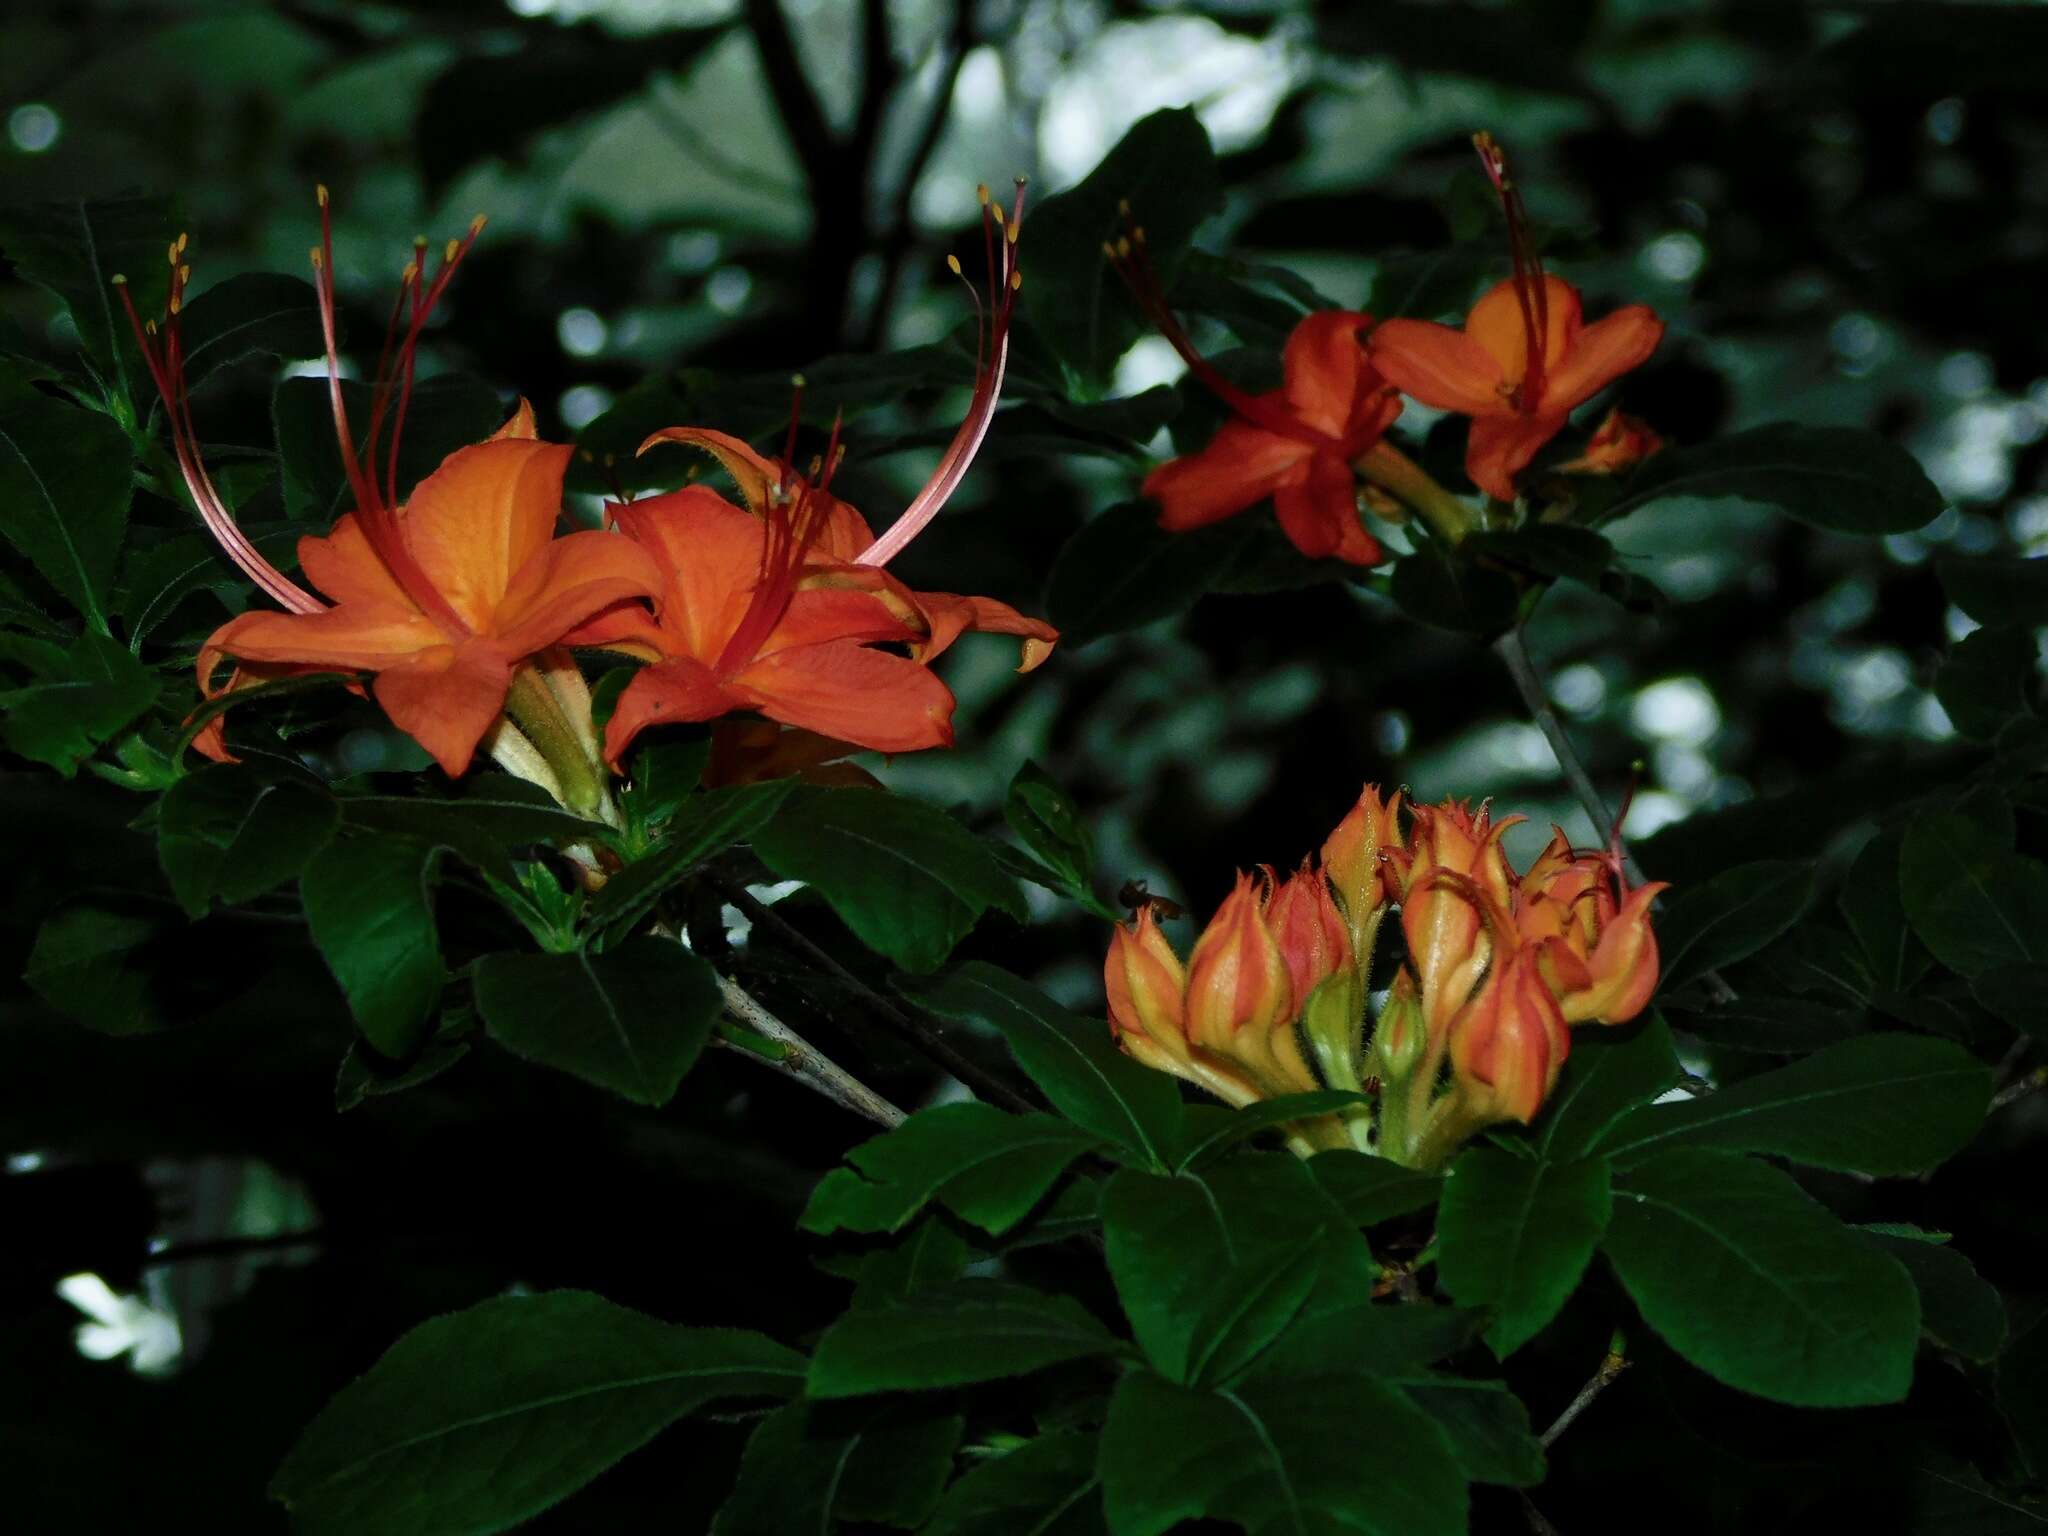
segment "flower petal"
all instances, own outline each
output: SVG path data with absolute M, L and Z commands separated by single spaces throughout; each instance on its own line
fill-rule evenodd
M 912 649 L 915 660 L 928 664 L 965 632 L 972 631 L 1020 636 L 1023 641 L 1018 672 L 1031 672 L 1049 656 L 1060 635 L 1049 623 L 1025 616 L 1011 606 L 991 598 L 938 592 L 917 592 L 913 597 L 929 617 L 930 637 Z
M 644 454 L 651 448 L 666 441 L 696 449 L 716 459 L 735 483 L 749 510 L 758 515 L 764 511 L 773 488 L 782 478 L 782 465 L 759 453 L 743 440 L 726 433 L 704 428 L 674 427 L 654 432 L 640 444 L 637 453 Z
M 843 638 L 857 642 L 904 642 L 922 639 L 923 630 L 913 626 L 872 592 L 850 587 L 825 586 L 801 588 L 792 595 L 786 611 L 755 654 L 763 657 L 796 646 L 813 645 Z
M 1362 382 L 1361 376 L 1373 374 L 1358 332 L 1370 322 L 1370 316 L 1357 312 L 1334 310 L 1312 313 L 1297 324 L 1287 339 L 1283 356 L 1286 404 L 1295 416 L 1308 425 L 1339 439 L 1348 436 L 1359 395 L 1377 385 L 1377 377 Z
M 1617 378 L 1648 361 L 1665 332 L 1662 320 L 1646 306 L 1631 304 L 1579 329 L 1561 361 L 1553 365 L 1545 390 L 1542 408 L 1551 412 L 1568 412 Z
M 490 440 L 519 439 L 533 440 L 538 436 L 537 423 L 530 402 L 522 396 L 513 415 L 492 435 Z
M 1477 416 L 1508 409 L 1499 388 L 1503 378 L 1500 365 L 1493 355 L 1460 330 L 1432 322 L 1398 319 L 1381 322 L 1368 336 L 1368 350 L 1373 365 L 1387 381 L 1418 401 L 1433 408 Z
M 664 583 L 654 607 L 670 654 L 690 655 L 707 664 L 715 661 L 746 612 L 753 589 L 759 578 L 766 523 L 703 486 L 690 486 L 676 492 L 639 500 L 611 509 L 618 526 L 654 558 Z
M 612 532 L 582 531 L 551 540 L 517 572 L 497 612 L 496 634 L 508 655 L 521 656 L 559 641 L 568 631 L 600 611 L 631 598 L 653 596 L 662 589 L 661 573 L 649 553 L 631 540 Z
M 461 776 L 470 765 L 478 742 L 502 714 L 512 671 L 503 655 L 487 641 L 442 648 L 378 673 L 372 693 L 396 726 L 417 741 L 450 776 Z
M 848 641 L 838 640 L 783 650 L 750 663 L 731 680 L 730 692 L 770 718 L 874 750 L 892 753 L 952 745 L 953 695 L 933 673 L 915 661 Z
M 1505 501 L 1514 499 L 1514 478 L 1530 463 L 1537 451 L 1565 426 L 1565 414 L 1522 415 L 1511 413 L 1475 417 L 1468 442 L 1466 467 L 1469 478 L 1487 494 Z
M 1486 292 L 1467 315 L 1466 334 L 1497 361 L 1502 381 L 1510 385 L 1520 384 L 1526 371 L 1528 328 L 1514 279 L 1505 280 Z M 1553 373 L 1568 352 L 1580 325 L 1581 303 L 1577 289 L 1559 277 L 1545 275 L 1545 374 Z
M 1295 476 L 1275 490 L 1274 503 L 1282 529 L 1301 552 L 1311 558 L 1335 557 L 1366 567 L 1380 562 L 1385 556 L 1380 543 L 1362 527 L 1358 513 L 1356 479 L 1350 466 L 1336 454 L 1318 454 Z
M 604 752 L 608 763 L 617 769 L 640 731 L 655 724 L 704 722 L 746 704 L 721 685 L 706 665 L 686 655 L 661 660 L 639 670 L 619 696 L 605 730 Z
M 367 602 L 347 604 L 317 613 L 301 615 L 267 611 L 245 613 L 220 628 L 207 643 L 207 649 L 245 661 L 375 671 L 407 662 L 418 655 L 449 648 L 444 634 L 417 610 Z
M 326 536 L 309 535 L 299 539 L 298 554 L 302 571 L 317 589 L 336 604 L 374 603 L 417 611 L 417 606 L 375 553 L 354 512 L 341 517 Z
M 425 575 L 456 612 L 479 634 L 494 629 L 494 614 L 514 576 L 550 539 L 560 511 L 563 478 L 572 448 L 514 437 L 494 439 L 455 451 L 414 490 L 399 519 L 403 537 Z
M 1281 477 L 1315 451 L 1308 445 L 1235 419 L 1225 424 L 1205 450 L 1161 465 L 1147 476 L 1141 493 L 1161 503 L 1160 526 L 1172 531 L 1184 531 L 1214 523 L 1249 507 L 1269 496 Z

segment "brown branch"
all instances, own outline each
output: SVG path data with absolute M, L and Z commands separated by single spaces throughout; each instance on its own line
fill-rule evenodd
M 858 978 L 825 949 L 739 883 L 713 874 L 708 882 L 754 924 L 771 930 L 853 993 L 872 1016 L 898 1038 L 934 1062 L 984 1100 L 1021 1113 L 1037 1112 L 1039 1105 L 966 1056 L 927 1023 L 919 1020 Z
M 743 1027 L 781 1047 L 781 1055 L 771 1056 L 720 1036 L 713 1041 L 791 1078 L 841 1106 L 890 1130 L 906 1119 L 904 1112 L 854 1077 L 797 1034 L 729 977 L 718 978 L 727 1010 Z
M 1628 1367 L 1630 1362 L 1617 1350 L 1610 1350 L 1594 1374 L 1539 1439 L 1546 1452 L 1583 1413 Z

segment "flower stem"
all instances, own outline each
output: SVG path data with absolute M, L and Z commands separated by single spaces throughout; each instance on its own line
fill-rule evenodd
M 755 1040 L 781 1047 L 779 1055 L 771 1056 L 753 1041 L 738 1039 L 721 1032 L 718 1041 L 796 1080 L 843 1107 L 891 1130 L 906 1119 L 904 1112 L 843 1069 L 791 1029 L 729 977 L 718 978 L 728 1014 Z
M 619 814 L 611 799 L 604 771 L 584 733 L 577 731 L 561 700 L 534 664 L 523 664 L 515 671 L 507 697 L 506 711 L 553 772 L 559 786 L 558 797 L 565 807 L 587 818 L 619 825 Z
M 1384 489 L 1415 510 L 1446 543 L 1456 546 L 1474 526 L 1473 508 L 1461 498 L 1452 494 L 1410 458 L 1383 438 L 1354 461 L 1354 469 L 1365 481 Z

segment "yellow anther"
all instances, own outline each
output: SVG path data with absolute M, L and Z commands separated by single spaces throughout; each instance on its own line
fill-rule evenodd
M 981 205 L 986 206 L 990 203 L 990 193 L 986 184 L 978 184 L 977 189 L 978 198 Z
M 111 276 L 110 282 L 115 285 L 125 286 L 128 282 L 124 274 L 117 272 Z
M 329 188 L 323 183 L 316 185 L 316 196 L 318 204 L 323 209 L 329 205 Z
M 481 233 L 487 222 L 487 215 L 480 213 L 473 217 L 469 227 L 469 233 L 472 238 Z
M 791 376 L 791 386 L 795 389 L 802 389 L 807 387 L 807 380 L 803 374 L 798 373 Z
M 410 284 L 416 281 L 421 270 L 419 261 L 415 259 L 407 262 L 401 273 L 402 284 Z
M 175 249 L 181 256 L 189 243 L 189 232 L 181 232 L 176 241 Z
M 1114 262 L 1119 258 L 1115 247 L 1109 241 L 1103 241 L 1100 248 L 1106 259 Z
M 167 307 L 169 315 L 176 316 L 181 312 L 181 297 L 174 293 L 169 298 Z
M 178 242 L 174 240 L 168 243 L 167 252 L 167 263 L 173 267 L 178 266 L 179 256 Z
M 963 268 L 957 255 L 949 254 L 946 258 L 946 263 L 950 271 L 957 276 L 964 276 Z
M 1132 228 L 1131 237 L 1132 243 L 1142 245 L 1146 240 L 1145 228 L 1141 224 Z
M 1022 270 L 1012 270 L 1009 279 L 1009 287 L 1013 293 L 1020 291 L 1022 284 Z
M 323 264 L 323 252 L 319 246 L 310 247 L 310 257 L 313 266 L 318 270 Z
M 1114 251 L 1117 259 L 1128 259 L 1131 252 L 1131 240 L 1127 237 L 1119 237 L 1115 243 Z
M 1120 216 L 1129 217 L 1131 210 L 1129 201 L 1127 198 L 1118 200 L 1118 212 Z
M 989 206 L 989 211 L 998 228 L 1005 228 L 1006 224 L 1004 212 L 1000 204 L 992 203 Z
M 144 324 L 146 333 L 152 336 L 156 335 L 158 329 L 157 322 L 153 319 L 148 319 Z
M 443 249 L 444 264 L 453 264 L 456 260 L 459 252 L 460 246 L 458 241 L 451 239 L 446 242 Z

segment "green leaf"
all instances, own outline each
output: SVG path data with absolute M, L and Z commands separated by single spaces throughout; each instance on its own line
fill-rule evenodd
M 154 916 L 92 905 L 65 908 L 44 921 L 22 974 L 27 985 L 58 1012 L 89 1028 L 112 1036 L 152 1032 L 176 1021 L 166 1017 L 153 996 L 157 980 L 154 967 L 139 961 L 136 951 L 164 937 L 168 926 Z
M 1638 1026 L 1576 1031 L 1561 1081 L 1551 1094 L 1534 1133 L 1536 1148 L 1546 1158 L 1563 1161 L 1586 1154 L 1620 1116 L 1661 1096 L 1679 1081 L 1682 1071 L 1663 1017 L 1653 1010 Z
M 329 795 L 296 779 L 274 780 L 247 764 L 212 764 L 180 779 L 161 799 L 157 824 L 159 857 L 173 891 L 189 916 L 201 917 L 216 898 L 229 904 L 247 901 L 299 876 L 308 861 L 327 844 L 340 822 L 340 810 Z
M 910 1116 L 902 1125 L 849 1151 L 850 1169 L 833 1169 L 815 1188 L 800 1225 L 813 1233 L 897 1231 L 935 1199 L 965 1220 L 997 1236 L 1030 1214 L 1075 1159 L 1102 1145 L 1097 1136 L 1049 1115 L 1013 1115 L 977 1101 L 941 1105 Z
M 1104 1536 L 1096 1437 L 1087 1433 L 1064 1432 L 1042 1435 L 994 1459 L 981 1463 L 947 1490 L 932 1520 L 924 1527 L 925 1536 Z
M 132 557 L 124 578 L 122 611 L 132 646 L 139 645 L 175 614 L 181 604 L 200 591 L 213 591 L 231 611 L 239 611 L 250 585 L 210 536 L 197 534 L 176 537 Z M 296 565 L 296 542 L 306 529 L 297 524 L 242 524 L 242 531 L 263 556 L 287 572 Z
M 1681 1008 L 1677 998 L 1668 1003 L 1682 1030 L 1716 1047 L 1778 1055 L 1803 1055 L 1869 1032 L 1867 1017 L 1860 1009 L 1830 1007 L 1810 999 L 1757 996 L 1746 990 L 1736 1001 Z
M 1780 1155 L 1811 1166 L 1879 1175 L 1909 1175 L 1933 1167 L 1968 1144 L 1982 1123 L 1991 1090 L 1991 1070 L 1951 1042 L 1885 1032 L 1846 1041 L 1791 1064 L 1746 1079 L 1699 1099 L 1641 1107 L 1622 1118 L 1598 1144 L 1603 1155 L 1631 1163 L 1646 1152 L 1679 1146 L 1707 1146 Z
M 334 841 L 310 860 L 300 878 L 301 897 L 311 935 L 346 996 L 358 1027 L 371 1045 L 387 1058 L 406 1059 L 424 1042 L 446 978 L 435 927 L 433 901 L 439 855 L 433 848 L 392 837 Z
M 1060 631 L 1063 644 L 1069 647 L 1180 615 L 1224 578 L 1255 538 L 1256 528 L 1252 517 L 1241 517 L 1187 532 L 1170 532 L 1158 527 L 1158 509 L 1144 502 L 1115 505 L 1081 526 L 1060 549 L 1048 579 L 1045 601 L 1048 618 Z
M 272 1482 L 271 1494 L 292 1509 L 295 1530 L 314 1536 L 375 1531 L 381 1536 L 433 1536 L 456 1531 L 482 1536 L 509 1528 L 563 1499 L 686 1413 L 714 1401 L 787 1396 L 802 1384 L 803 1358 L 764 1337 L 736 1330 L 683 1328 L 631 1311 L 584 1292 L 558 1291 L 535 1296 L 503 1297 L 427 1322 L 404 1336 L 364 1375 L 335 1397 L 303 1434 Z
M 1952 812 L 1915 818 L 1906 831 L 1898 875 L 1903 904 L 1916 935 L 1944 966 L 1968 976 L 2009 964 L 2048 961 L 2048 865 L 2017 854 L 1974 819 Z
M 2028 1470 L 2037 1478 L 2048 1465 L 2048 1314 L 2042 1315 L 2012 1340 L 1997 1366 L 1996 1393 L 1999 1411 L 2010 1431 Z
M 1143 227 L 1147 251 L 1163 282 L 1169 282 L 1198 225 L 1221 204 L 1221 187 L 1209 139 L 1192 108 L 1158 111 L 1139 121 L 1080 184 L 1038 205 L 1027 217 L 1025 261 L 1031 271 L 1021 293 L 1022 314 L 1034 333 L 1049 345 L 1084 392 L 1094 394 L 1108 387 L 1117 359 L 1150 327 L 1103 253 L 1103 245 L 1124 234 L 1126 202 L 1130 219 Z
M 0 632 L 0 664 L 15 663 L 28 669 L 31 679 L 20 686 L 0 689 L 0 742 L 20 756 L 49 766 L 69 778 L 99 746 L 116 737 L 154 703 L 162 687 L 159 679 L 121 645 L 104 635 L 87 633 L 66 647 Z
M 1904 1266 L 1920 1294 L 1922 1329 L 1929 1338 L 1969 1360 L 1985 1364 L 1996 1358 L 2005 1344 L 2008 1326 L 2004 1300 L 1996 1288 L 1981 1278 L 1967 1257 L 1945 1245 L 1866 1229 L 1867 1239 Z
M 1391 1387 L 1357 1376 L 1317 1376 L 1252 1384 L 1222 1394 L 1191 1390 L 1142 1371 L 1126 1376 L 1113 1396 L 1101 1451 L 1105 1503 L 1115 1536 L 1161 1536 L 1189 1518 L 1213 1517 L 1255 1533 L 1365 1532 L 1373 1536 L 1462 1536 L 1467 1527 L 1465 1482 L 1443 1432 L 1434 1421 Z
M 2038 685 L 2038 645 L 2031 631 L 2012 628 L 1988 628 L 1975 631 L 1954 645 L 1934 680 L 1936 697 L 1959 733 L 1973 740 L 1995 741 L 2008 725 L 2031 714 L 2031 701 Z
M 753 836 L 774 817 L 795 786 L 794 779 L 718 789 L 679 797 L 657 848 L 610 878 L 589 904 L 592 929 L 600 931 L 632 928 L 651 912 L 664 893 L 699 867 L 706 859 Z
M 1476 532 L 1465 539 L 1459 548 L 1468 556 L 1484 556 L 1545 580 L 1571 579 L 1597 591 L 1616 554 L 1610 541 L 1591 529 L 1564 524 L 1534 523 L 1519 529 Z
M 1725 1152 L 1689 1148 L 1663 1151 L 1618 1176 L 1604 1250 L 1645 1319 L 1685 1358 L 1728 1385 L 1796 1406 L 1846 1407 L 1898 1401 L 1909 1389 L 1920 1323 L 1919 1302 L 1905 1269 L 1843 1226 L 1785 1175 L 1752 1159 Z
M 672 940 L 642 935 L 600 954 L 497 953 L 479 962 L 475 974 L 476 1003 L 492 1039 L 524 1059 L 567 1072 L 638 1103 L 658 1107 L 669 1100 L 704 1047 L 723 1007 L 723 994 L 712 966 Z
M 132 493 L 133 450 L 125 432 L 110 418 L 40 394 L 0 414 L 0 532 L 31 561 L 37 572 L 83 616 L 89 628 L 102 635 L 109 631 L 110 594 L 119 565 Z
M 1285 1095 L 1221 1112 L 1216 1128 L 1198 1136 L 1191 1136 L 1180 1157 L 1178 1171 L 1184 1171 L 1212 1160 L 1217 1154 L 1258 1133 L 1293 1121 L 1366 1106 L 1372 1102 L 1365 1095 L 1347 1090 L 1320 1090 Z
M 174 234 L 168 199 L 123 196 L 96 200 L 78 199 L 0 210 L 0 252 L 12 261 L 19 275 L 53 292 L 66 304 L 87 355 L 121 408 L 132 410 L 153 390 L 129 321 L 111 279 L 125 275 L 137 314 L 146 321 L 161 313 L 168 284 L 167 248 Z
M 1099 915 L 1115 920 L 1119 915 L 1094 897 L 1094 852 L 1092 832 L 1064 792 L 1035 762 L 1027 760 L 1010 780 L 1004 808 L 1005 820 L 1041 863 L 1057 874 L 1065 889 Z
M 1109 1267 L 1135 1336 L 1156 1370 L 1174 1380 L 1195 1384 L 1228 1380 L 1306 1308 L 1317 1312 L 1369 1293 L 1379 1271 L 1356 1227 L 1299 1160 L 1284 1152 L 1231 1159 L 1200 1175 L 1165 1177 L 1126 1170 L 1112 1177 L 1103 1191 L 1102 1212 Z
M 734 1490 L 712 1526 L 713 1536 L 787 1536 L 808 1531 L 830 1536 L 836 1519 L 909 1528 L 922 1525 L 935 1509 L 949 1473 L 964 1421 L 957 1416 L 919 1412 L 905 1405 L 797 1401 L 770 1413 L 748 1440 Z
M 1020 892 L 978 839 L 943 811 L 879 789 L 810 790 L 793 795 L 753 839 L 755 853 L 780 877 L 802 881 L 816 889 L 861 941 L 909 972 L 934 971 L 984 912 L 994 908 L 1020 920 L 1026 915 Z
M 1496 1356 L 1505 1359 L 1546 1326 L 1560 1311 L 1576 1287 L 1608 1222 L 1610 1204 L 1608 1165 L 1597 1158 L 1575 1162 L 1536 1161 L 1489 1147 L 1472 1147 L 1461 1154 L 1448 1173 L 1439 1213 L 1439 1274 L 1448 1293 L 1463 1306 L 1492 1308 L 1495 1315 L 1485 1337 Z
M 1395 563 L 1389 593 L 1402 612 L 1421 623 L 1463 634 L 1492 637 L 1514 624 L 1520 595 L 1511 578 L 1499 570 L 1429 546 Z
M 272 419 L 287 515 L 294 519 L 328 523 L 352 505 L 335 431 L 328 384 L 324 378 L 296 377 L 282 379 L 272 396 Z M 476 379 L 444 373 L 416 383 L 409 403 L 399 453 L 397 477 L 401 500 L 453 450 L 484 440 L 510 416 L 495 390 Z M 368 419 L 372 389 L 367 383 L 343 381 L 343 398 L 353 427 L 359 435 Z
M 1311 1173 L 1355 1226 L 1364 1227 L 1434 1206 L 1440 1195 L 1444 1184 L 1439 1174 L 1411 1169 L 1365 1153 L 1339 1149 L 1319 1153 L 1307 1163 Z
M 339 802 L 345 823 L 353 828 L 445 848 L 504 886 L 516 886 L 519 877 L 511 858 L 512 851 L 538 844 L 558 846 L 579 842 L 610 842 L 615 835 L 609 826 L 584 819 L 561 808 L 543 789 L 505 776 L 491 776 L 457 799 L 427 795 L 364 795 L 343 797 Z
M 919 1006 L 948 1019 L 982 1024 L 1001 1033 L 1018 1063 L 1063 1116 L 1121 1148 L 1144 1165 L 1164 1170 L 1177 1150 L 1181 1133 L 1182 1102 L 1173 1078 L 1139 1065 L 1115 1046 L 1105 1023 L 1071 1014 L 1022 981 L 986 963 L 975 960 L 934 981 L 901 981 L 898 988 Z
M 1970 995 L 1982 1006 L 2013 1027 L 2037 1038 L 2048 1037 L 2048 965 L 2026 964 L 2000 967 L 1980 973 L 1970 979 Z
M 1020 1375 L 1055 1364 L 1119 1352 L 1125 1346 L 1069 1297 L 1046 1295 L 1009 1282 L 964 1279 L 950 1286 L 916 1291 L 900 1305 L 851 1311 L 828 1328 L 815 1346 L 807 1389 L 813 1397 L 827 1398 L 962 1385 Z
M 1905 828 L 1897 827 L 1881 830 L 1859 851 L 1838 897 L 1838 907 L 1863 954 L 1878 991 L 1901 991 L 1911 988 L 1926 972 L 1930 959 L 1913 934 L 1901 896 L 1899 874 Z
M 1439 1424 L 1466 1478 L 1472 1481 L 1514 1487 L 1533 1487 L 1542 1483 L 1547 1474 L 1543 1445 L 1531 1431 L 1526 1405 L 1502 1382 L 1432 1373 L 1420 1382 L 1402 1382 L 1404 1394 Z
M 934 1214 L 923 1219 L 906 1235 L 889 1245 L 881 1246 L 853 1261 L 854 1292 L 848 1304 L 854 1310 L 898 1305 L 917 1291 L 948 1285 L 961 1278 L 970 1262 L 979 1256 L 955 1226 Z
M 2029 628 L 2048 623 L 2048 561 L 2024 557 L 2002 556 L 1938 560 L 1935 564 L 1936 573 L 1951 602 L 1979 624 L 1989 627 L 2007 626 Z
M 661 823 L 682 809 L 700 783 L 711 755 L 712 739 L 708 730 L 699 736 L 673 740 L 647 740 L 633 755 L 630 781 L 619 798 L 623 809 L 643 827 Z M 631 675 L 630 669 L 616 668 L 621 672 Z
M 1757 952 L 1796 923 L 1811 902 L 1816 870 L 1811 862 L 1770 860 L 1729 868 L 1702 884 L 1676 893 L 1654 921 L 1663 968 L 1660 989 L 1668 992 Z
M 180 320 L 187 383 L 194 386 L 215 370 L 259 353 L 285 359 L 304 359 L 325 355 L 325 342 L 314 288 L 302 279 L 281 274 L 257 272 L 234 275 L 207 288 L 184 304 Z
M 1773 506 L 1812 526 L 1853 534 L 1876 535 L 1907 532 L 1921 527 L 1945 510 L 1945 500 L 1910 453 L 1876 433 L 1847 427 L 1816 427 L 1779 423 L 1729 435 L 1692 447 L 1668 448 L 1637 468 L 1621 498 L 1608 509 L 1611 518 L 1668 497 L 1737 498 Z
M 1425 1373 L 1428 1367 L 1470 1346 L 1483 1332 L 1490 1318 L 1483 1312 L 1443 1305 L 1374 1304 L 1361 1300 L 1331 1310 L 1297 1317 L 1254 1364 L 1252 1373 L 1261 1377 L 1289 1378 L 1335 1371 L 1378 1376 L 1414 1376 Z

